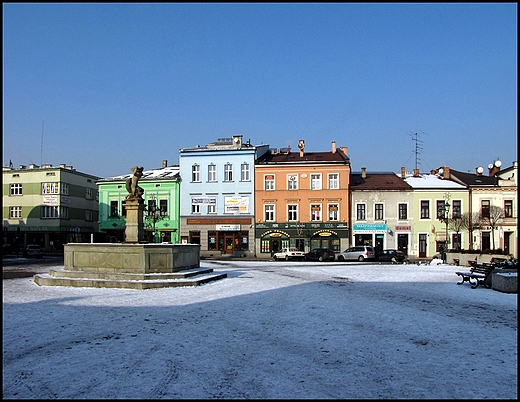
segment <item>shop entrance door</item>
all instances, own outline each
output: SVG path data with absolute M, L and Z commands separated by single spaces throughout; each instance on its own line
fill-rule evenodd
M 419 234 L 419 258 L 426 258 L 427 246 L 427 235 L 425 234 Z
M 398 250 L 402 251 L 405 255 L 408 255 L 408 235 L 406 234 L 398 234 Z
M 233 254 L 234 250 L 234 237 L 235 236 L 226 234 L 224 237 L 225 250 L 225 254 Z

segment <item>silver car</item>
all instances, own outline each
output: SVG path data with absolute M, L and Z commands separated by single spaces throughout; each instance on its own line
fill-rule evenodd
M 343 261 L 356 260 L 361 262 L 367 260 L 375 260 L 375 252 L 373 247 L 369 246 L 353 246 L 338 254 L 338 260 Z

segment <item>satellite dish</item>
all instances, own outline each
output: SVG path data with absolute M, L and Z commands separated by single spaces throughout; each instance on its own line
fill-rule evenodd
M 480 165 L 477 169 L 478 174 L 479 173 L 483 173 L 484 172 L 484 168 L 481 166 Z
M 495 161 L 494 165 L 498 168 L 501 167 L 502 163 L 500 160 L 496 160 L 498 161 Z
M 239 141 L 239 138 L 237 137 L 236 137 L 232 140 L 236 143 L 240 142 Z
M 440 168 L 438 172 L 440 173 L 438 174 L 443 174 L 444 170 L 443 168 Z
M 490 169 L 491 169 L 495 166 L 493 164 L 489 164 L 488 167 Z

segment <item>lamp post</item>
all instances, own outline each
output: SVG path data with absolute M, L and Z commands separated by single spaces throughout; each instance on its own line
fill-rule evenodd
M 448 193 L 446 193 L 444 197 L 444 204 L 440 206 L 439 213 L 439 219 L 440 221 L 445 223 L 445 242 L 443 254 L 443 261 L 446 262 L 446 254 L 448 249 L 449 241 L 448 227 L 449 223 L 449 213 L 450 205 L 448 201 L 449 201 L 450 197 Z

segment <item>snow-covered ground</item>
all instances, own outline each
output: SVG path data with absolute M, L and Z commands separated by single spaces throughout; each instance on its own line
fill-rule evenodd
M 513 399 L 518 398 L 517 335 L 517 296 L 481 287 L 473 289 L 466 283 L 458 287 L 457 267 L 446 265 L 363 265 L 350 263 L 270 262 L 232 260 L 228 261 L 202 261 L 201 266 L 228 273 L 228 278 L 197 287 L 137 290 L 49 287 L 39 287 L 29 278 L 3 280 L 3 399 L 106 398 L 301 399 L 305 398 L 470 399 L 478 398 Z

